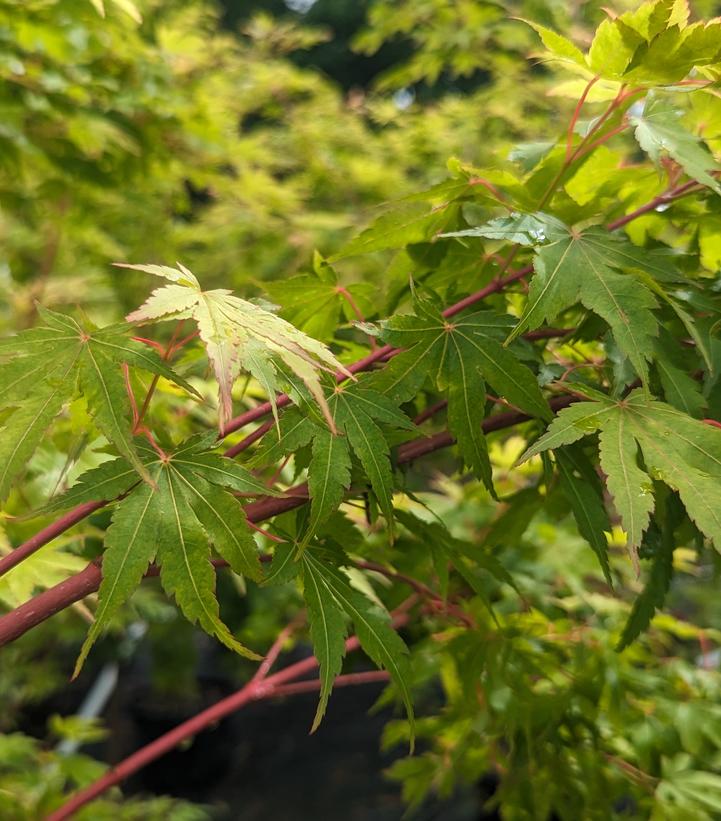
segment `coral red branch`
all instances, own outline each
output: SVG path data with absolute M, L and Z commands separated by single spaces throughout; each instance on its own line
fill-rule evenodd
M 385 671 L 381 670 L 375 670 L 343 675 L 337 677 L 334 682 L 334 688 L 370 683 L 388 682 L 390 678 L 389 674 Z M 275 698 L 291 695 L 318 691 L 322 683 L 320 679 L 314 679 L 312 680 L 276 686 L 270 697 Z
M 644 205 L 613 221 L 607 225 L 607 229 L 611 231 L 618 229 L 661 206 L 669 204 L 675 200 L 704 189 L 698 182 L 691 180 L 678 187 L 669 190 L 659 195 Z
M 251 683 L 256 683 L 267 678 L 271 669 L 281 652 L 286 641 L 298 627 L 304 617 L 302 613 L 300 616 L 288 624 L 278 635 L 251 680 Z
M 573 146 L 573 135 L 581 111 L 589 93 L 592 87 L 600 78 L 597 74 L 588 82 L 582 94 L 577 103 L 567 131 L 566 158 L 566 162 L 570 162 L 572 156 Z
M 46 821 L 62 821 L 69 818 L 81 808 L 153 761 L 161 757 L 190 737 L 194 736 L 251 702 L 288 694 L 293 691 L 281 689 L 282 685 L 295 681 L 318 667 L 316 657 L 310 657 L 287 667 L 278 673 L 261 680 L 248 682 L 243 688 L 174 728 L 113 767 L 97 781 L 77 793 L 55 812 L 46 817 Z M 360 646 L 356 636 L 345 641 L 346 654 L 355 650 Z M 394 628 L 407 622 L 408 616 L 400 615 L 393 619 Z M 352 678 L 345 680 L 346 685 L 379 679 L 358 679 L 359 673 Z M 304 682 L 306 687 L 314 682 Z
M 0 577 L 6 573 L 40 548 L 91 514 L 108 504 L 106 501 L 94 501 L 82 504 L 65 514 L 17 547 L 10 553 L 0 559 Z

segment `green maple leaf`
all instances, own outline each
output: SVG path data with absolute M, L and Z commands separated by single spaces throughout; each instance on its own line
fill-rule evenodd
M 633 606 L 616 647 L 619 652 L 630 645 L 650 624 L 657 609 L 662 608 L 673 574 L 673 556 L 674 548 L 673 529 L 664 529 L 655 539 L 658 543 L 644 588 L 634 601 Z
M 336 599 L 329 591 L 321 573 L 317 569 L 315 564 L 309 557 L 312 551 L 307 551 L 303 558 L 302 569 L 303 595 L 307 608 L 313 652 L 319 664 L 319 674 L 321 685 L 319 701 L 310 732 L 316 731 L 324 715 L 335 677 L 340 674 L 345 653 L 345 640 L 347 635 L 346 616 Z
M 580 402 L 560 412 L 547 431 L 522 457 L 521 462 L 540 452 L 570 444 L 594 432 L 599 431 L 601 465 L 607 477 L 607 485 L 628 537 L 629 548 L 634 555 L 649 524 L 654 505 L 652 480 L 660 481 L 678 493 L 689 517 L 704 534 L 721 550 L 721 430 L 703 423 L 665 403 L 648 399 L 638 389 L 621 401 Z
M 700 383 L 689 374 L 693 372 L 693 366 L 687 364 L 672 335 L 664 330 L 657 340 L 657 355 L 655 366 L 667 402 L 673 406 L 693 417 L 701 417 L 707 403 L 702 393 Z
M 413 710 L 408 683 L 409 678 L 408 649 L 391 625 L 387 612 L 351 586 L 348 579 L 339 565 L 339 559 L 331 551 L 310 547 L 302 555 L 302 576 L 304 596 L 308 609 L 315 655 L 319 663 L 321 683 L 320 698 L 312 729 L 316 729 L 324 714 L 335 676 L 340 672 L 345 651 L 346 617 L 352 621 L 362 648 L 377 665 L 387 670 L 400 693 L 410 719 L 413 723 Z
M 644 38 L 637 46 L 623 73 L 623 78 L 627 83 L 661 86 L 680 82 L 695 68 L 700 68 L 718 63 L 721 52 L 721 26 L 718 20 L 705 23 L 686 25 L 686 21 L 671 13 L 666 26 L 662 27 L 660 18 L 645 31 L 643 19 L 634 20 L 638 12 L 620 16 L 620 25 L 625 25 L 627 31 L 635 23 L 635 31 Z M 658 4 L 657 9 L 669 4 L 663 2 Z M 686 5 L 678 3 L 679 8 Z
M 658 167 L 661 155 L 666 154 L 676 161 L 691 178 L 713 189 L 716 193 L 721 194 L 721 184 L 711 173 L 719 170 L 719 165 L 703 142 L 681 125 L 681 113 L 654 95 L 648 94 L 642 113 L 629 117 L 630 121 L 635 127 L 635 135 L 639 144 Z M 721 39 L 721 28 L 718 35 Z
M 601 484 L 592 464 L 580 449 L 569 447 L 558 451 L 556 455 L 561 489 L 570 506 L 580 534 L 590 545 L 597 557 L 607 583 L 613 587 L 608 556 L 608 547 L 605 533 L 612 529 L 603 501 Z
M 267 464 L 312 443 L 312 452 L 308 472 L 308 481 L 311 503 L 309 527 L 301 543 L 301 548 L 305 546 L 319 525 L 323 523 L 339 505 L 351 482 L 351 452 L 357 457 L 392 532 L 394 516 L 392 502 L 393 478 L 389 446 L 379 424 L 401 429 L 414 430 L 413 424 L 387 397 L 368 387 L 369 379 L 361 380 L 344 388 L 339 387 L 329 399 L 329 406 L 336 429 L 334 434 L 303 416 L 294 408 L 287 411 L 281 416 L 278 439 L 269 436 L 254 459 L 254 465 Z
M 375 377 L 373 385 L 398 403 L 414 397 L 427 375 L 448 398 L 448 421 L 450 429 L 456 438 L 463 459 L 492 491 L 491 467 L 482 428 L 487 381 L 501 397 L 533 416 L 550 419 L 550 411 L 532 371 L 520 362 L 512 351 L 501 344 L 509 328 L 508 319 L 487 310 L 446 320 L 432 303 L 424 298 L 415 298 L 416 315 L 397 316 L 382 323 L 382 337 L 387 343 L 408 349 L 392 359 L 383 372 Z
M 351 376 L 325 345 L 308 336 L 281 318 L 255 304 L 239 298 L 226 289 L 202 291 L 196 276 L 181 264 L 177 268 L 155 265 L 116 264 L 120 267 L 143 271 L 169 280 L 171 284 L 156 289 L 141 307 L 127 317 L 128 321 L 137 322 L 191 318 L 195 320 L 219 386 L 219 426 L 222 431 L 232 415 L 231 388 L 241 369 L 248 371 L 263 385 L 273 404 L 279 380 L 276 359 L 298 376 L 321 409 L 332 429 L 333 423 L 321 385 L 319 371 L 324 370 L 335 374 L 336 370 Z
M 124 493 L 138 483 L 138 473 L 124 458 L 120 457 L 104 463 L 82 474 L 75 483 L 66 491 L 50 499 L 47 504 L 37 511 L 35 515 L 43 515 L 74 507 L 89 501 L 112 500 Z
M 83 646 L 75 669 L 79 671 L 92 645 L 117 611 L 139 584 L 150 563 L 158 558 L 162 586 L 176 601 L 184 615 L 233 650 L 250 658 L 258 657 L 238 642 L 220 619 L 215 594 L 215 572 L 210 562 L 209 541 L 235 572 L 260 582 L 262 573 L 256 545 L 242 507 L 227 489 L 267 496 L 269 491 L 244 468 L 231 460 L 206 451 L 208 437 L 204 435 L 189 439 L 164 460 L 150 448 L 143 448 L 141 452 L 153 484 L 138 483 L 115 508 L 111 525 L 106 533 L 102 567 L 103 576 L 95 619 Z M 124 473 L 119 460 L 91 471 L 64 495 L 74 503 L 105 496 L 107 483 L 92 484 L 104 467 L 107 482 L 111 475 L 119 479 Z
M 458 215 L 460 204 L 447 202 L 430 210 L 427 204 L 406 203 L 400 208 L 381 215 L 367 228 L 343 247 L 340 251 L 332 257 L 331 261 L 390 248 L 400 248 L 410 244 L 432 240 L 437 234 L 452 224 Z
M 674 0 L 658 0 L 658 2 L 643 3 L 638 9 L 602 21 L 595 33 L 587 54 L 583 54 L 571 41 L 544 27 L 527 21 L 538 33 L 550 57 L 589 79 L 594 76 L 607 80 L 637 85 L 662 85 L 674 83 L 683 79 L 696 67 L 708 66 L 718 62 L 721 51 L 721 28 L 717 21 L 687 25 L 689 12 L 687 3 Z
M 346 437 L 319 429 L 313 438 L 312 447 L 312 454 L 308 469 L 308 484 L 311 501 L 310 519 L 306 536 L 302 544 L 306 543 L 319 526 L 338 508 L 351 482 L 351 457 Z
M 445 567 L 444 574 L 447 574 L 449 562 L 483 600 L 485 605 L 492 611 L 487 589 L 484 585 L 489 575 L 499 582 L 507 584 L 519 593 L 514 580 L 496 557 L 488 550 L 478 550 L 475 545 L 471 547 L 464 541 L 454 538 L 443 523 L 439 520 L 424 521 L 406 511 L 398 511 L 397 516 L 399 521 L 421 544 L 430 549 L 441 558 Z
M 0 432 L 0 500 L 6 497 L 12 480 L 25 466 L 52 421 L 78 392 L 84 395 L 90 412 L 102 432 L 140 475 L 148 481 L 149 475 L 134 445 L 129 420 L 131 409 L 123 374 L 122 365 L 137 367 L 166 378 L 197 394 L 193 388 L 166 365 L 155 352 L 127 336 L 131 326 L 124 323 L 98 329 L 86 320 L 81 324 L 71 317 L 41 308 L 39 312 L 47 325 L 22 332 L 0 342 L 0 410 L 10 411 Z
M 561 35 L 546 27 L 528 20 L 522 20 L 527 24 L 533 28 L 539 35 L 543 44 L 554 60 L 567 64 L 572 67 L 578 67 L 585 72 L 588 68 L 585 56 L 577 46 L 569 40 Z
M 527 302 L 522 317 L 508 338 L 510 342 L 527 330 L 537 328 L 544 322 L 552 322 L 560 312 L 579 302 L 599 316 L 609 325 L 617 344 L 645 383 L 648 378 L 648 362 L 655 354 L 654 340 L 658 332 L 658 322 L 652 311 L 658 306 L 654 294 L 641 276 L 633 276 L 637 270 L 649 277 L 668 277 L 669 261 L 664 255 L 644 251 L 632 245 L 626 240 L 595 227 L 580 231 L 567 227 L 554 218 L 541 214 L 536 214 L 526 242 L 535 246 L 534 267 L 535 275 L 531 281 Z M 519 215 L 517 222 L 496 221 L 476 229 L 480 235 L 490 232 L 499 236 L 502 222 L 507 232 L 514 236 L 518 234 L 520 218 L 522 227 L 528 224 L 528 215 Z
M 322 339 L 332 338 L 342 317 L 347 321 L 359 320 L 373 311 L 375 287 L 369 283 L 355 283 L 342 287 L 333 268 L 316 252 L 314 259 L 313 272 L 267 284 L 266 289 L 272 298 L 282 303 L 281 315 L 296 326 L 312 336 Z

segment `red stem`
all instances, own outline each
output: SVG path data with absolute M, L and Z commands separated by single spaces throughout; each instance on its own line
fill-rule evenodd
M 575 159 L 581 158 L 592 151 L 600 145 L 605 143 L 615 136 L 625 131 L 627 127 L 627 123 L 624 121 L 595 140 L 588 144 L 583 146 L 575 155 Z
M 600 78 L 597 74 L 588 82 L 582 94 L 577 103 L 569 125 L 567 133 L 566 156 L 566 163 L 570 162 L 572 156 L 573 144 L 573 138 L 574 130 L 578 120 L 581 111 L 589 93 L 592 87 Z
M 252 702 L 284 694 L 279 686 L 295 680 L 317 668 L 318 663 L 315 657 L 308 657 L 261 681 L 251 681 L 234 694 L 220 701 L 169 731 L 113 767 L 98 780 L 78 792 L 56 811 L 47 816 L 46 821 L 61 821 L 70 817 L 82 807 L 136 772 L 167 753 L 186 740 Z M 346 654 L 355 650 L 360 646 L 355 636 L 345 642 Z M 393 619 L 394 628 L 400 626 L 407 621 L 408 616 L 400 615 Z M 355 678 L 345 683 L 363 683 Z
M 333 686 L 335 688 L 369 683 L 388 682 L 390 678 L 389 674 L 383 670 L 378 670 L 374 671 L 368 671 L 351 674 L 340 675 L 335 680 Z M 273 692 L 269 697 L 281 697 L 303 693 L 314 692 L 320 689 L 321 685 L 320 679 L 312 679 L 314 680 L 304 681 L 282 685 L 275 687 Z
M 13 551 L 0 559 L 0 577 L 6 573 L 42 547 L 85 518 L 109 503 L 105 501 L 94 501 L 81 504 L 59 518 L 13 550 Z
M 267 679 L 270 670 L 282 651 L 285 641 L 291 636 L 302 620 L 302 613 L 301 616 L 295 619 L 283 628 L 274 641 L 271 647 L 252 678 L 250 683 L 255 683 Z
M 528 265 L 503 278 L 496 280 L 478 291 L 461 300 L 443 311 L 443 317 L 449 318 L 493 294 L 505 289 L 509 285 L 525 277 L 533 271 L 533 265 Z
M 336 292 L 345 299 L 348 304 L 355 315 L 358 321 L 362 323 L 366 321 L 365 318 L 360 310 L 351 293 L 344 286 L 337 286 Z M 376 350 L 377 344 L 375 337 L 369 334 L 366 334 L 370 342 L 372 350 Z
M 228 458 L 233 458 L 249 447 L 264 436 L 275 424 L 274 420 L 269 420 L 260 426 L 235 445 L 229 448 L 224 452 L 224 456 Z
M 697 191 L 695 190 L 703 190 L 703 186 L 698 183 L 694 180 L 690 180 L 682 185 L 663 193 L 659 195 L 649 202 L 622 217 L 615 220 L 606 226 L 609 231 L 617 230 L 639 217 L 654 210 L 661 205 L 667 204 L 675 200 Z
M 448 405 L 448 400 L 442 400 L 430 406 L 416 416 L 413 421 L 415 425 L 420 425 L 444 409 Z
M 393 581 L 399 582 L 409 586 L 420 596 L 439 606 L 468 627 L 474 627 L 473 619 L 459 607 L 451 602 L 446 601 L 441 595 L 418 580 L 408 575 L 389 570 L 382 565 L 374 562 L 364 561 L 357 561 L 353 564 L 359 568 L 369 570 L 380 574 Z

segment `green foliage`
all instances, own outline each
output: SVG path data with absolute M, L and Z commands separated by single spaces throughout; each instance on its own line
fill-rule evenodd
M 104 771 L 104 767 L 91 757 L 76 753 L 63 755 L 53 750 L 44 749 L 38 740 L 20 733 L 0 734 L 0 789 L 2 793 L 2 812 L 8 818 L 27 821 L 48 815 L 60 806 L 68 786 L 81 787 L 90 784 Z M 181 821 L 204 821 L 211 816 L 202 808 L 177 799 L 166 798 L 128 799 L 122 800 L 114 796 L 102 799 L 89 808 L 81 809 L 76 816 L 82 821 L 120 819 L 124 821 L 159 821 L 170 816 Z M 52 722 L 56 731 L 62 731 L 61 737 L 78 737 L 77 730 L 70 734 L 68 723 Z M 87 736 L 88 720 L 84 724 Z
M 572 443 L 593 432 L 600 431 L 599 444 L 600 462 L 632 550 L 636 549 L 649 523 L 653 505 L 652 479 L 663 482 L 678 493 L 692 521 L 718 547 L 721 543 L 721 520 L 718 506 L 721 499 L 718 488 L 721 464 L 721 430 L 693 419 L 665 403 L 647 400 L 641 391 L 633 391 L 626 399 L 619 401 L 582 402 L 559 413 L 546 434 L 525 453 L 524 459 L 548 449 Z M 638 448 L 644 459 L 644 468 L 638 465 Z
M 382 336 L 384 341 L 407 350 L 397 356 L 376 381 L 377 387 L 397 402 L 404 402 L 414 396 L 428 374 L 437 388 L 447 393 L 449 427 L 456 437 L 464 460 L 492 491 L 491 467 L 481 426 L 484 416 L 485 380 L 507 400 L 528 413 L 546 419 L 550 418 L 550 411 L 532 372 L 500 344 L 508 327 L 507 319 L 492 312 L 478 312 L 453 321 L 446 320 L 432 303 L 417 297 L 414 316 L 398 316 L 382 324 Z
M 0 499 L 6 498 L 12 479 L 21 471 L 41 440 L 48 426 L 79 389 L 98 427 L 145 480 L 150 478 L 135 449 L 127 420 L 130 415 L 130 404 L 123 378 L 123 368 L 132 365 L 174 381 L 194 392 L 190 386 L 165 365 L 157 354 L 127 336 L 128 327 L 120 324 L 98 329 L 88 322 L 80 324 L 73 318 L 42 309 L 45 327 L 25 331 L 4 341 L 0 355 L 4 360 L 0 366 L 0 386 L 3 392 L 3 411 L 10 410 L 2 430 L 4 445 L 0 451 Z
M 121 631 L 134 618 L 146 622 L 163 669 L 193 624 L 222 645 L 231 674 L 244 679 L 257 655 L 295 615 L 293 641 L 310 640 L 318 664 L 316 730 L 325 714 L 352 632 L 369 660 L 390 675 L 381 703 L 399 696 L 408 718 L 387 724 L 387 746 L 418 737 L 422 752 L 390 767 L 411 805 L 497 772 L 499 811 L 507 818 L 614 817 L 711 819 L 721 806 L 721 678 L 706 647 L 719 641 L 716 586 L 721 546 L 720 240 L 721 24 L 693 22 L 685 0 L 656 0 L 602 16 L 596 3 L 565 10 L 558 4 L 375 0 L 355 47 L 368 54 L 402 34 L 415 48 L 364 92 L 341 97 L 328 79 L 294 59 L 326 35 L 267 15 L 251 18 L 242 32 L 222 33 L 209 3 L 88 3 L 0 1 L 0 99 L 5 113 L 0 173 L 3 323 L 11 333 L 0 340 L 0 497 L 4 501 L 2 559 L 21 543 L 32 555 L 0 579 L 0 599 L 12 622 L 34 592 L 64 582 L 94 559 L 103 571 L 98 594 L 77 607 L 91 622 L 74 669 L 78 675 L 92 647 L 109 630 L 122 638 L 93 651 L 119 659 L 135 652 Z M 18 817 L 33 817 L 58 805 L 64 786 L 94 779 L 17 735 L 0 738 L 0 790 Z M 0 690 L 40 697 L 22 670 L 2 670 Z M 46 797 L 31 802 L 38 785 L 22 772 L 42 759 L 53 776 Z M 112 259 L 178 259 L 207 274 L 208 291 L 185 265 L 108 265 Z M 140 307 L 137 271 L 167 279 Z M 75 506 L 103 501 L 89 521 L 73 520 Z M 52 726 L 67 734 L 85 731 L 64 718 Z M 67 644 L 81 644 L 70 612 Z M 70 315 L 42 306 L 81 303 Z M 545 50 L 543 67 L 534 60 L 537 34 Z M 234 429 L 272 414 L 253 431 Z M 249 412 L 229 426 L 236 407 Z
M 152 481 L 140 485 L 127 494 L 114 511 L 112 524 L 107 531 L 102 569 L 103 576 L 95 618 L 76 664 L 75 675 L 79 672 L 92 645 L 118 610 L 139 584 L 150 563 L 159 559 L 161 585 L 174 598 L 184 615 L 231 649 L 250 658 L 259 658 L 235 639 L 220 618 L 215 593 L 215 574 L 209 559 L 208 541 L 235 572 L 258 581 L 262 575 L 256 546 L 241 506 L 224 488 L 258 494 L 258 484 L 244 468 L 204 450 L 207 437 L 199 437 L 179 447 L 174 453 L 160 456 L 152 450 L 146 450 L 145 465 Z
M 409 684 L 409 675 L 406 646 L 388 622 L 388 616 L 359 592 L 353 589 L 332 556 L 310 549 L 304 552 L 302 560 L 302 573 L 304 597 L 308 605 L 312 637 L 319 661 L 322 681 L 321 696 L 312 729 L 315 730 L 323 717 L 335 674 L 340 671 L 346 631 L 344 615 L 351 619 L 362 647 L 377 665 L 388 670 L 401 695 L 412 726 L 413 722 L 413 710 Z
M 682 167 L 686 175 L 709 187 L 721 195 L 721 186 L 716 178 L 710 174 L 717 168 L 714 157 L 699 138 L 685 130 L 681 122 L 681 113 L 677 110 L 652 95 L 648 95 L 641 114 L 629 118 L 635 126 L 635 135 L 640 145 L 658 167 L 662 151 Z M 721 37 L 721 27 L 718 32 Z

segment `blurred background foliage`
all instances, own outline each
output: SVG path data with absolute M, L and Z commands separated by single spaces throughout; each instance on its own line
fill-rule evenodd
M 0 5 L 0 104 L 2 108 L 0 188 L 3 283 L 26 286 L 9 295 L 14 314 L 31 314 L 34 297 L 56 305 L 70 301 L 122 310 L 138 301 L 130 274 L 110 271 L 109 261 L 180 260 L 202 274 L 208 286 L 226 285 L 246 292 L 305 267 L 315 247 L 329 255 L 383 203 L 443 179 L 449 156 L 480 165 L 505 154 L 518 140 L 555 132 L 567 106 L 560 106 L 554 123 L 543 97 L 548 84 L 546 67 L 526 58 L 535 45 L 533 32 L 509 15 L 527 16 L 581 35 L 602 13 L 590 4 L 448 2 L 356 3 L 327 0 L 311 3 L 230 2 L 224 7 L 202 0 L 107 4 L 104 18 L 91 1 L 5 0 Z M 380 277 L 367 261 L 353 261 L 343 271 L 349 281 Z M 142 24 L 128 9 L 142 11 Z
M 0 332 L 33 325 L 36 299 L 54 308 L 76 304 L 101 321 L 121 318 L 148 290 L 140 276 L 110 267 L 113 261 L 173 263 L 177 258 L 201 276 L 206 287 L 229 287 L 244 295 L 271 295 L 292 319 L 321 338 L 357 317 L 336 286 L 347 289 L 366 319 L 392 311 L 406 266 L 394 271 L 388 256 L 343 259 L 336 282 L 313 278 L 313 251 L 328 257 L 390 202 L 445 180 L 449 161 L 500 169 L 518 143 L 541 143 L 564 129 L 579 92 L 558 93 L 552 67 L 537 59 L 537 37 L 515 17 L 533 19 L 587 45 L 607 3 L 551 0 L 225 0 L 0 0 Z M 624 655 L 613 650 L 630 609 L 624 590 L 639 592 L 620 541 L 613 550 L 620 595 L 609 593 L 589 551 L 570 526 L 563 501 L 529 495 L 505 520 L 476 482 L 443 479 L 441 454 L 417 478 L 418 516 L 441 515 L 456 538 L 499 552 L 521 591 L 483 577 L 497 622 L 478 598 L 479 634 L 450 636 L 450 644 L 426 637 L 414 646 L 420 700 L 420 755 L 404 759 L 407 725 L 393 722 L 384 730 L 390 773 L 421 817 L 480 818 L 481 784 L 494 767 L 507 776 L 498 795 L 506 819 L 547 818 L 552 805 L 565 818 L 713 819 L 721 813 L 721 677 L 709 645 L 718 641 L 717 560 L 690 547 L 676 553 L 677 571 L 667 614 Z M 138 725 L 163 703 L 171 726 L 248 677 L 252 668 L 193 632 L 150 582 L 134 598 L 132 607 L 71 689 L 66 682 L 90 614 L 81 603 L 3 651 L 0 673 L 0 819 L 38 819 L 71 788 L 94 779 L 101 764 L 76 752 L 79 743 L 102 758 L 131 751 L 139 731 L 117 708 L 106 716 L 113 738 L 103 737 L 91 723 L 51 717 L 74 714 L 102 670 L 117 671 L 121 701 L 146 704 Z M 165 799 L 94 803 L 80 818 L 198 818 L 270 818 L 252 791 L 237 793 L 208 777 L 206 795 L 184 791 L 182 770 L 169 785 L 160 780 L 130 784 L 131 791 L 158 787 L 201 801 L 205 808 Z M 27 509 L 105 458 L 102 441 L 90 437 L 86 409 L 76 402 L 36 458 L 23 489 Z M 0 582 L 0 603 L 7 608 L 83 566 L 86 557 L 99 552 L 109 513 L 101 512 Z M 285 587 L 225 596 L 227 622 L 253 644 L 266 646 L 302 603 Z M 522 472 L 510 471 L 519 445 L 506 437 L 494 444 L 493 461 L 504 496 L 527 493 Z M 364 795 L 354 809 L 312 803 L 307 818 L 341 810 L 351 818 L 400 818 L 402 805 Z M 426 572 L 427 552 L 412 549 L 419 536 L 406 529 L 388 557 L 402 573 Z M 327 290 L 327 313 L 303 315 L 303 296 L 309 286 Z M 7 520 L 14 542 L 34 532 L 33 523 Z M 693 9 L 706 18 L 718 12 L 715 2 L 698 0 Z M 354 546 L 378 559 L 382 544 Z M 177 766 L 193 767 L 192 749 Z M 615 0 L 617 12 L 639 4 Z

